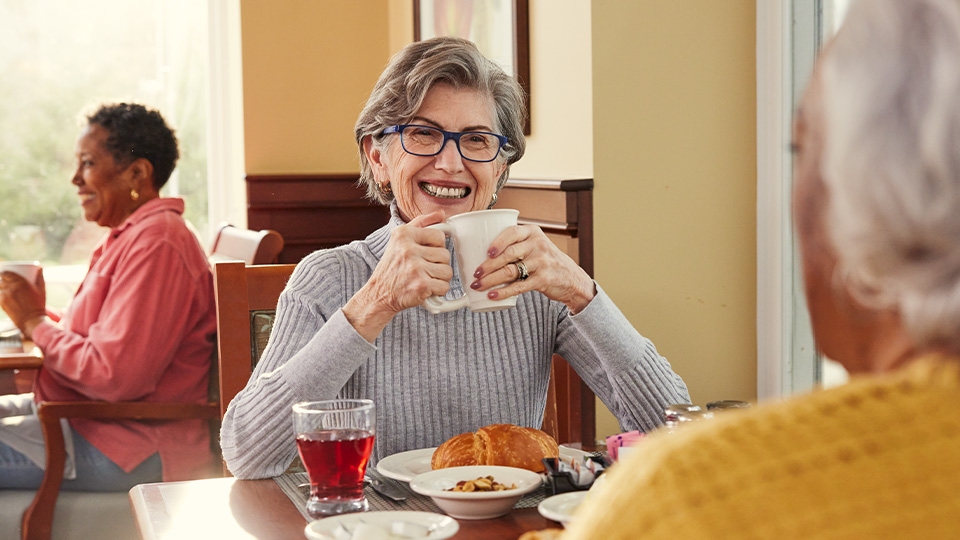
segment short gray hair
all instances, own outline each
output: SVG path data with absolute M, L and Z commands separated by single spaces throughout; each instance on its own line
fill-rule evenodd
M 519 160 L 526 150 L 523 127 L 526 116 L 522 89 L 515 78 L 507 74 L 495 63 L 484 57 L 475 44 L 465 39 L 450 37 L 439 37 L 409 44 L 393 56 L 375 86 L 355 125 L 355 136 L 358 146 L 361 169 L 359 184 L 365 186 L 369 199 L 388 205 L 393 195 L 386 196 L 380 192 L 373 176 L 372 168 L 364 152 L 363 139 L 372 135 L 373 144 L 382 151 L 386 150 L 385 136 L 381 135 L 382 131 L 390 126 L 408 123 L 416 114 L 430 88 L 437 83 L 446 83 L 458 88 L 469 88 L 491 96 L 495 105 L 494 130 L 508 138 L 497 159 L 507 165 L 498 181 L 497 192 L 504 185 L 509 174 L 509 165 Z
M 828 228 L 839 258 L 838 270 L 851 278 L 857 298 L 871 306 L 896 308 L 916 347 L 939 346 L 960 347 L 960 59 L 960 0 L 862 0 L 852 5 L 847 18 L 820 65 L 825 133 L 822 177 L 829 191 Z

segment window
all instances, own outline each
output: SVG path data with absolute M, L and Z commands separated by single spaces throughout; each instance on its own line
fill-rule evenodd
M 829 386 L 846 381 L 846 374 L 840 365 L 820 356 L 816 350 L 804 297 L 800 266 L 793 233 L 790 200 L 793 177 L 792 157 L 789 152 L 794 111 L 805 87 L 823 43 L 835 32 L 850 0 L 778 0 L 769 2 L 757 2 L 757 136 L 758 144 L 757 229 L 758 268 L 757 273 L 758 397 L 762 399 L 782 397 L 820 385 Z
M 0 260 L 41 260 L 48 287 L 48 306 L 65 307 L 87 267 L 92 247 L 105 231 L 82 219 L 75 188 L 70 182 L 75 167 L 74 144 L 86 113 L 103 102 L 137 101 L 159 110 L 175 130 L 180 144 L 181 160 L 161 195 L 185 198 L 185 217 L 196 227 L 205 245 L 209 244 L 211 227 L 223 219 L 245 226 L 245 216 L 230 216 L 243 207 L 227 209 L 224 201 L 234 201 L 242 189 L 230 189 L 224 179 L 232 175 L 239 180 L 237 160 L 242 160 L 242 144 L 237 136 L 219 137 L 223 132 L 243 133 L 239 113 L 239 1 L 213 2 L 190 0 L 83 0 L 32 0 L 0 0 L 0 72 L 5 82 L 0 87 L 0 207 Z M 207 106 L 212 87 L 222 96 Z

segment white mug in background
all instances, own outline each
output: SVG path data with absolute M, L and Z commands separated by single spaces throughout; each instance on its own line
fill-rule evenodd
M 451 311 L 465 307 L 474 312 L 496 311 L 514 307 L 517 301 L 516 296 L 495 300 L 487 298 L 488 291 L 475 291 L 468 286 L 473 280 L 473 273 L 488 257 L 487 253 L 490 245 L 498 235 L 508 227 L 517 225 L 519 211 L 511 209 L 497 209 L 469 212 L 450 217 L 444 222 L 429 227 L 441 230 L 453 239 L 465 295 L 453 300 L 447 300 L 438 296 L 431 296 L 424 301 L 423 307 L 433 314 Z
M 15 273 L 23 277 L 27 282 L 36 288 L 37 282 L 37 278 L 41 268 L 39 261 L 0 261 L 0 273 L 5 272 L 10 272 Z

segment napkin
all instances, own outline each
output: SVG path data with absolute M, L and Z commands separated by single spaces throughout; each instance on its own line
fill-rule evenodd
M 647 434 L 637 431 L 631 431 L 624 433 L 610 436 L 606 438 L 606 446 L 608 454 L 613 461 L 617 461 L 635 444 L 642 440 Z

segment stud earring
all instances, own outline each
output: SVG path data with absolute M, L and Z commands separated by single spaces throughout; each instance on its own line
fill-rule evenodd
M 139 194 L 137 190 L 135 189 L 131 189 L 130 194 L 131 200 L 135 201 L 139 199 Z

